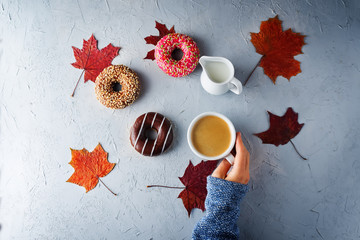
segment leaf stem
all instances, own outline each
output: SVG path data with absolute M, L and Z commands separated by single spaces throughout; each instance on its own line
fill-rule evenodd
M 85 70 L 86 69 L 84 69 L 81 74 L 77 82 L 72 94 L 71 93 L 71 97 L 74 97 L 74 94 L 76 89 L 83 74 Z
M 109 191 L 116 196 L 118 195 L 115 193 L 107 187 L 107 185 L 100 179 L 101 178 L 97 176 L 98 179 Z
M 149 188 L 156 187 L 166 188 L 181 189 L 185 189 L 185 187 L 174 187 L 159 185 L 149 185 L 145 187 Z
M 299 152 L 292 141 L 291 140 L 290 138 L 290 142 L 299 156 L 304 160 L 307 160 L 307 158 L 303 157 Z
M 252 75 L 255 70 L 260 64 L 261 61 L 263 57 L 262 56 L 251 72 L 247 78 L 244 84 L 244 86 L 245 86 Z

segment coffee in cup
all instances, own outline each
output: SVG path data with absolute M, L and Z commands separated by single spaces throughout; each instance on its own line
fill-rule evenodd
M 234 146 L 235 142 L 236 134 L 235 129 L 233 125 L 230 120 L 223 115 L 218 113 L 212 112 L 207 112 L 199 115 L 193 120 L 189 127 L 188 132 L 188 142 L 190 147 L 195 154 L 202 158 L 209 160 L 213 160 L 222 158 L 226 158 L 229 162 L 233 163 L 233 157 L 230 152 Z

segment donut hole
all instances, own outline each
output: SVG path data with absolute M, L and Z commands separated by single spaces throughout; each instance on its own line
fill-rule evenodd
M 154 140 L 156 139 L 158 134 L 156 130 L 152 128 L 149 128 L 145 130 L 145 137 L 149 139 L 150 140 Z
M 116 82 L 112 83 L 112 89 L 116 92 L 120 92 L 122 88 L 121 84 L 119 82 Z
M 176 48 L 172 51 L 171 56 L 175 61 L 178 61 L 182 59 L 184 54 L 182 50 L 180 48 Z

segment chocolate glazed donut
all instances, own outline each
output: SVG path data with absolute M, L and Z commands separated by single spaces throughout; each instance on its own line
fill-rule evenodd
M 137 151 L 143 155 L 148 156 L 154 156 L 159 155 L 165 151 L 169 148 L 173 140 L 173 136 L 172 125 L 170 121 L 162 115 L 158 113 L 152 112 L 148 112 L 138 117 L 132 127 L 130 131 L 130 140 L 132 145 L 135 149 Z M 157 136 L 155 140 L 149 139 L 146 135 L 146 130 L 153 129 L 157 132 Z

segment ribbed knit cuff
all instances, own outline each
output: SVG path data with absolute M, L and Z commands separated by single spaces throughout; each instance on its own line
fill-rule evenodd
M 230 181 L 210 176 L 208 176 L 207 179 L 207 192 L 208 190 L 207 200 L 212 200 L 231 203 L 239 203 L 243 197 L 249 189 L 248 185 Z

